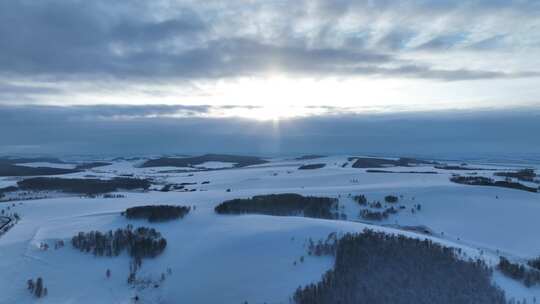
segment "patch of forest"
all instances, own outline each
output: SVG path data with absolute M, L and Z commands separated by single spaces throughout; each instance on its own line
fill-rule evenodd
M 406 158 L 402 157 L 397 160 L 381 158 L 356 157 L 351 157 L 347 160 L 351 161 L 355 161 L 352 166 L 354 168 L 381 168 L 397 166 L 408 167 L 421 164 L 435 164 L 437 163 L 411 158 Z
M 51 175 L 59 175 L 79 172 L 79 170 L 73 169 L 68 169 L 45 167 L 31 167 L 8 164 L 0 162 L 0 176 L 28 176 Z
M 192 207 L 185 206 L 159 205 L 149 205 L 145 206 L 140 206 L 128 208 L 122 213 L 129 219 L 145 219 L 150 222 L 167 221 L 173 220 L 185 217 L 190 211 Z
M 245 199 L 235 199 L 224 202 L 215 207 L 215 212 L 219 214 L 262 214 L 280 216 L 303 216 L 307 217 L 331 219 L 339 218 L 338 209 L 338 199 L 326 197 L 304 196 L 292 193 L 287 194 L 278 194 L 260 195 Z
M 539 176 L 535 173 L 534 169 L 523 169 L 515 172 L 497 172 L 493 175 L 498 176 L 510 178 L 515 178 L 522 181 L 531 182 L 536 182 L 535 178 Z
M 127 178 L 121 178 L 119 177 L 107 180 L 97 179 L 62 178 L 44 177 L 37 177 L 22 180 L 18 182 L 19 188 L 23 190 L 38 191 L 61 191 L 69 193 L 96 194 L 112 192 L 122 190 L 148 189 L 151 185 L 149 180 L 145 179 Z
M 137 272 L 142 266 L 142 260 L 146 258 L 154 258 L 161 254 L 167 247 L 167 240 L 156 230 L 152 228 L 140 227 L 134 229 L 131 225 L 127 225 L 127 227 L 122 229 L 112 230 L 105 232 L 94 231 L 86 232 L 80 232 L 76 235 L 72 237 L 71 243 L 73 247 L 83 252 L 92 254 L 95 256 L 102 256 L 111 257 L 118 256 L 126 250 L 131 259 L 129 266 L 129 273 L 127 279 L 127 283 L 136 287 L 145 288 L 145 286 L 152 286 L 156 289 L 165 279 L 165 275 L 163 272 L 159 281 L 155 281 L 137 277 Z M 109 268 L 105 272 L 107 278 L 111 277 L 111 272 Z M 171 274 L 171 270 L 169 267 L 166 273 Z M 138 296 L 133 299 L 137 302 Z
M 229 155 L 217 154 L 207 154 L 202 156 L 179 158 L 172 158 L 166 157 L 155 159 L 149 160 L 142 164 L 142 167 L 158 167 L 162 166 L 177 167 L 190 167 L 212 161 L 217 162 L 223 162 L 236 163 L 234 167 L 243 167 L 247 166 L 267 163 L 268 161 L 258 157 L 248 156 Z
M 129 225 L 123 229 L 118 229 L 114 231 L 110 230 L 104 233 L 98 231 L 80 232 L 72 238 L 71 242 L 74 247 L 82 252 L 91 253 L 96 256 L 109 256 L 107 257 L 117 256 L 126 250 L 131 257 L 140 258 L 155 257 L 163 252 L 167 245 L 166 239 L 162 237 L 160 233 L 153 228 L 141 227 L 134 229 Z
M 316 164 L 309 164 L 303 165 L 298 168 L 300 170 L 310 170 L 323 168 L 327 165 L 323 163 L 318 163 Z
M 335 303 L 348 304 L 358 303 L 403 304 L 414 303 L 419 304 L 444 303 L 451 304 L 469 303 L 501 304 L 506 303 L 504 292 L 491 284 L 492 270 L 481 260 L 461 260 L 454 249 L 442 246 L 429 240 L 422 240 L 367 230 L 360 234 L 347 234 L 338 240 L 310 245 L 310 254 L 318 255 L 329 254 L 335 255 L 334 267 L 324 274 L 320 282 L 298 288 L 292 297 L 296 304 L 331 304 Z
M 457 165 L 441 165 L 437 166 L 434 166 L 434 168 L 444 170 L 452 170 L 471 171 L 486 171 L 493 170 L 495 169 L 478 168 L 461 166 Z
M 391 173 L 410 174 L 438 174 L 438 172 L 434 171 L 393 171 L 383 170 L 373 169 L 369 169 L 365 171 L 368 173 Z
M 501 257 L 497 267 L 503 274 L 507 276 L 523 283 L 526 287 L 530 287 L 534 285 L 540 284 L 540 272 L 536 266 L 540 266 L 540 265 L 536 264 L 534 260 L 529 262 L 527 267 L 521 264 L 510 262 L 506 257 Z
M 497 181 L 487 177 L 479 176 L 461 176 L 458 175 L 450 177 L 450 181 L 460 184 L 482 186 L 492 186 L 499 187 L 508 188 L 526 191 L 531 192 L 538 192 L 538 189 L 524 185 L 520 183 L 508 181 Z
M 396 214 L 401 210 L 407 209 L 404 205 L 397 206 L 398 200 L 399 202 L 399 197 L 394 195 L 385 195 L 384 200 L 385 205 L 379 201 L 369 202 L 365 195 L 356 195 L 351 197 L 361 208 L 359 215 L 362 219 L 372 221 L 379 221 L 383 220 L 388 219 L 391 215 Z M 413 214 L 422 210 L 421 204 L 415 204 L 410 210 Z

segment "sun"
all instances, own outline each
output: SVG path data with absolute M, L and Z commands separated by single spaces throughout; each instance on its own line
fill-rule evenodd
M 240 107 L 230 109 L 227 113 L 228 115 L 264 121 L 276 121 L 304 116 L 310 114 L 309 108 L 304 107 L 306 100 L 313 100 L 313 96 L 310 96 L 313 90 L 301 86 L 300 83 L 289 78 L 281 76 L 273 76 L 261 78 L 247 78 L 238 80 L 232 86 L 230 83 L 218 90 L 219 94 L 223 100 L 227 100 L 232 104 L 239 105 Z

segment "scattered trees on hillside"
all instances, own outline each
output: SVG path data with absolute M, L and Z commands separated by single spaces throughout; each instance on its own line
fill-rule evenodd
M 365 195 L 355 195 L 354 197 L 353 195 L 353 200 L 356 201 L 359 205 L 363 206 L 367 205 L 367 199 Z
M 364 209 L 360 211 L 360 215 L 363 219 L 370 220 L 379 221 L 388 218 L 391 214 L 395 214 L 399 211 L 393 207 L 390 207 L 381 212 L 379 211 L 372 211 L 368 209 Z
M 339 218 L 338 207 L 338 200 L 334 198 L 324 197 L 304 196 L 297 194 L 289 193 L 287 194 L 279 194 L 261 195 L 246 199 L 235 199 L 224 202 L 215 207 L 215 212 L 219 214 L 239 214 L 250 213 L 283 216 L 300 216 L 331 219 Z
M 515 263 L 510 262 L 506 257 L 500 257 L 499 263 L 497 267 L 502 273 L 514 279 L 522 282 L 525 286 L 530 287 L 537 284 L 540 284 L 540 272 L 536 269 L 532 268 L 528 268 L 521 264 Z
M 129 219 L 146 219 L 150 222 L 165 221 L 177 219 L 182 218 L 187 215 L 190 211 L 192 207 L 186 206 L 158 205 L 148 205 L 146 206 L 140 206 L 128 208 L 123 214 Z
M 360 234 L 346 234 L 330 248 L 326 248 L 326 252 L 335 252 L 334 268 L 326 273 L 320 282 L 298 288 L 293 297 L 294 302 L 298 304 L 355 303 L 396 303 L 400 304 L 411 303 L 471 303 L 502 304 L 506 302 L 504 294 L 501 290 L 491 284 L 491 270 L 481 261 L 464 261 L 458 258 L 453 249 L 436 244 L 429 240 L 412 239 L 399 235 L 391 235 L 367 230 Z

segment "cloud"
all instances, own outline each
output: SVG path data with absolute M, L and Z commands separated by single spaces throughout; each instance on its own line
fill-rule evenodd
M 520 16 L 523 28 L 536 22 L 533 14 L 539 10 L 537 1 L 471 1 L 460 4 L 455 1 L 424 1 L 420 2 L 386 1 L 299 1 L 295 3 L 219 1 L 204 3 L 193 1 L 158 1 L 149 3 L 141 1 L 63 1 L 49 0 L 36 2 L 19 0 L 0 2 L 0 74 L 22 77 L 57 77 L 86 78 L 100 76 L 108 76 L 120 79 L 210 79 L 258 75 L 274 70 L 299 75 L 371 75 L 373 70 L 383 75 L 449 80 L 482 78 L 505 77 L 505 73 L 487 68 L 483 69 L 447 68 L 448 73 L 426 73 L 425 70 L 446 70 L 408 56 L 404 64 L 400 51 L 427 50 L 434 51 L 455 47 L 463 41 L 475 27 L 481 28 L 493 18 L 486 15 L 493 11 Z M 429 26 L 435 19 L 452 28 L 453 34 Z M 515 77 L 529 77 L 536 74 L 536 70 L 514 72 Z M 475 18 L 465 25 L 460 23 L 465 18 L 475 14 Z M 495 46 L 479 39 L 476 43 L 488 48 Z M 390 29 L 381 25 L 396 17 Z M 423 66 L 418 73 L 412 72 L 410 66 Z M 364 43 L 351 45 L 359 36 Z M 385 65 L 394 65 L 394 69 L 386 69 Z

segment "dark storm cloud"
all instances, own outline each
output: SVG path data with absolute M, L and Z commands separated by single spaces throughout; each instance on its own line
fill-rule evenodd
M 272 123 L 234 118 L 203 118 L 196 116 L 173 118 L 166 115 L 187 110 L 206 112 L 204 108 L 156 106 L 126 107 L 30 107 L 4 107 L 0 108 L 0 129 L 2 133 L 2 143 L 0 153 L 118 153 L 122 154 L 153 153 L 191 153 L 218 152 L 252 154 L 295 153 L 384 153 L 396 155 L 422 154 L 428 152 L 433 155 L 470 155 L 486 153 L 501 154 L 521 154 L 540 155 L 540 145 L 535 131 L 540 129 L 540 111 L 531 109 L 513 110 L 458 111 L 365 115 L 340 114 L 315 116 L 281 121 L 277 130 Z M 145 116 L 159 113 L 165 116 L 155 120 Z M 132 117 L 129 119 L 115 119 L 115 117 Z
M 339 19 L 363 10 L 374 15 L 397 14 L 405 19 L 420 18 L 426 22 L 450 13 L 468 15 L 476 14 L 479 19 L 486 11 L 508 11 L 526 16 L 539 11 L 538 1 L 430 1 L 414 2 L 392 1 L 321 1 L 259 2 L 249 3 L 233 1 L 216 2 L 162 1 L 151 2 L 137 1 L 89 1 L 67 0 L 27 1 L 0 1 L 0 75 L 7 77 L 35 77 L 88 79 L 106 76 L 129 80 L 144 79 L 209 79 L 257 75 L 274 69 L 286 73 L 312 76 L 353 75 L 384 75 L 446 80 L 465 80 L 483 78 L 526 77 L 536 75 L 534 71 L 508 73 L 486 70 L 440 70 L 425 63 L 405 62 L 399 59 L 399 50 L 406 49 L 409 42 L 418 35 L 418 29 L 396 29 L 378 40 L 379 44 L 372 41 L 370 24 L 359 22 L 359 36 L 349 37 L 337 27 Z M 453 35 L 443 34 L 421 44 L 420 49 L 433 51 L 456 46 L 466 34 L 459 32 Z M 302 18 L 309 17 L 315 24 L 314 37 L 300 31 Z M 260 14 L 280 15 L 279 22 L 261 23 Z M 349 43 L 331 43 L 327 41 L 337 38 Z M 492 44 L 484 43 L 482 48 L 497 47 Z

